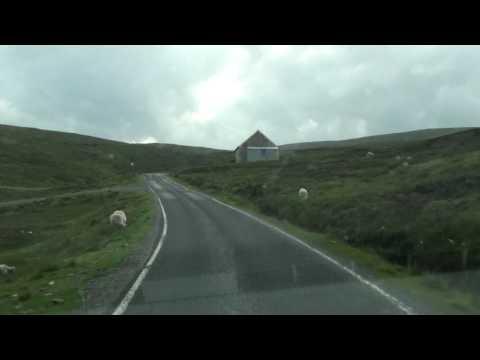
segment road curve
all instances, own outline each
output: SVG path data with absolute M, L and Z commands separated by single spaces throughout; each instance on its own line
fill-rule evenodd
M 168 228 L 161 250 L 128 305 L 125 314 L 405 314 L 404 310 L 384 296 L 339 267 L 288 237 L 253 219 L 210 199 L 202 193 L 190 191 L 161 175 L 149 175 L 148 180 L 153 190 L 160 198 L 167 216 Z

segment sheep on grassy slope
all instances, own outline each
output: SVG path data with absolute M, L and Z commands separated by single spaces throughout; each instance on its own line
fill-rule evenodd
M 127 218 L 125 212 L 120 210 L 117 210 L 111 214 L 110 217 L 110 222 L 111 224 L 120 225 L 120 226 L 125 227 L 127 224 Z
M 0 264 L 0 272 L 2 275 L 6 275 L 10 273 L 12 273 L 16 270 L 15 266 L 9 266 L 5 264 Z
M 300 188 L 298 192 L 298 196 L 303 200 L 307 200 L 308 198 L 308 191 L 304 188 Z

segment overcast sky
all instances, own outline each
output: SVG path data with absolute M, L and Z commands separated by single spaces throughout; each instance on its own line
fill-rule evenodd
M 476 46 L 0 46 L 0 123 L 79 133 L 129 142 L 159 142 L 233 149 L 254 131 L 260 129 L 277 144 L 307 141 L 342 139 L 376 134 L 427 128 L 480 125 L 480 47 Z

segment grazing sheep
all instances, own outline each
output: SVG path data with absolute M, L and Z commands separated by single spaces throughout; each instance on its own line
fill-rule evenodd
M 298 192 L 298 196 L 303 200 L 307 200 L 308 198 L 308 191 L 304 188 L 300 188 Z
M 0 273 L 3 275 L 7 275 L 7 274 L 15 272 L 16 268 L 15 266 L 9 266 L 5 264 L 0 264 Z
M 408 162 L 404 162 L 403 165 L 404 167 L 408 167 L 409 165 L 409 163 Z
M 375 154 L 374 153 L 369 151 L 368 153 L 367 151 L 366 157 L 374 157 Z
M 399 161 L 403 158 L 399 155 L 397 155 L 396 158 L 397 161 Z
M 117 210 L 111 214 L 110 217 L 110 222 L 111 224 L 120 225 L 120 226 L 125 227 L 127 224 L 127 218 L 125 212 L 120 210 Z

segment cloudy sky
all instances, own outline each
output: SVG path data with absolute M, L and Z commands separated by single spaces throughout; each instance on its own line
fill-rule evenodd
M 480 46 L 301 46 L 0 46 L 0 123 L 79 133 L 129 142 L 162 142 L 232 149 L 258 128 L 278 144 L 306 141 L 342 139 L 384 133 L 436 127 L 480 126 Z

